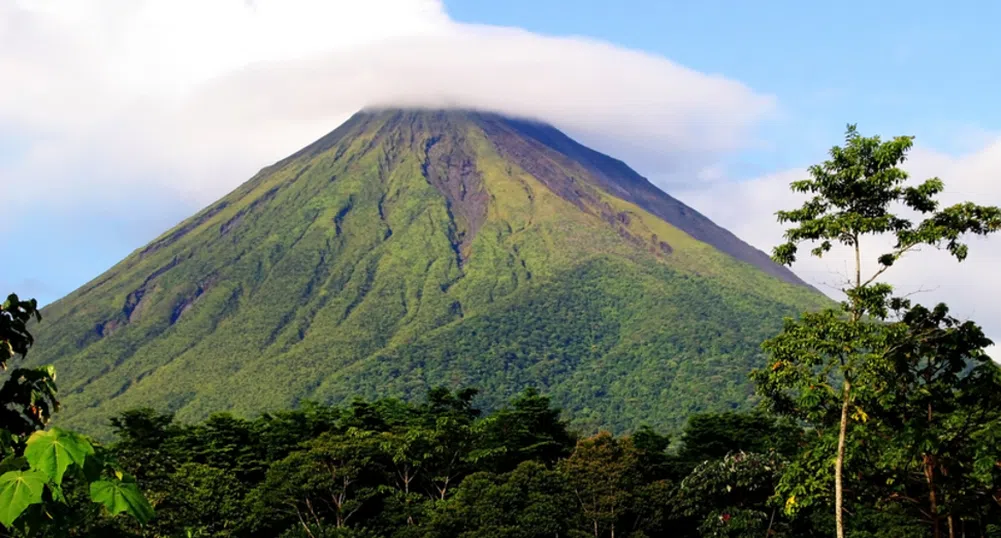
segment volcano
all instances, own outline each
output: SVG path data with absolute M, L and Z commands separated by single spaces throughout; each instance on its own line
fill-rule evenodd
M 749 407 L 754 399 L 747 372 L 762 363 L 759 342 L 779 331 L 783 317 L 826 304 L 826 298 L 765 255 L 650 183 L 622 162 L 578 144 L 551 125 L 470 110 L 381 109 L 361 111 L 325 137 L 260 172 L 232 192 L 155 239 L 83 287 L 45 308 L 30 362 L 55 364 L 64 405 L 58 421 L 93 433 L 104 430 L 111 415 L 141 405 L 175 413 L 179 420 L 196 420 L 222 410 L 244 416 L 294 406 L 306 400 L 337 404 L 357 396 L 419 398 L 432 386 L 479 388 L 481 405 L 488 409 L 530 386 L 551 396 L 579 429 L 629 431 L 644 424 L 672 431 L 692 412 Z

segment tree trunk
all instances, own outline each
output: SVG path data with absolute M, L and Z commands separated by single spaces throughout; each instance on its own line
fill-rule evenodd
M 932 532 L 934 538 L 941 538 L 940 519 L 938 512 L 938 505 L 934 482 L 934 458 L 930 455 L 925 454 L 923 458 L 924 468 L 924 472 L 929 491 L 929 505 L 931 517 Z
M 449 482 L 449 477 L 446 476 L 443 483 L 442 487 L 438 488 L 439 494 L 439 500 L 445 500 L 447 493 Z
M 848 413 L 850 397 L 851 384 L 846 378 L 843 384 L 843 402 L 841 412 L 837 453 L 835 473 L 835 504 L 836 532 L 837 538 L 844 538 L 843 507 L 843 472 L 848 419 Z
M 840 419 L 838 443 L 835 472 L 835 512 L 836 534 L 837 538 L 845 538 L 843 515 L 843 473 L 849 409 L 851 385 L 848 372 L 844 372 L 845 377 L 842 385 L 843 399 Z M 861 268 L 861 254 L 858 233 L 853 233 L 853 241 L 855 260 L 855 291 L 862 288 Z M 852 322 L 858 322 L 862 316 L 864 310 L 855 299 L 852 306 Z M 842 368 L 844 369 L 844 359 L 842 359 Z
M 405 471 L 404 478 L 405 504 L 406 509 L 407 513 L 407 525 L 410 526 L 414 525 L 414 521 L 410 509 L 410 505 L 411 501 L 410 496 L 410 490 L 409 485 L 412 479 L 410 475 L 409 465 Z
M 305 518 L 302 513 L 297 506 L 292 506 L 295 510 L 300 523 L 302 526 L 306 535 L 310 538 L 315 538 L 315 537 L 310 528 Z
M 956 538 L 955 531 L 955 527 L 954 520 L 952 514 L 947 515 L 947 522 L 949 534 L 949 538 Z

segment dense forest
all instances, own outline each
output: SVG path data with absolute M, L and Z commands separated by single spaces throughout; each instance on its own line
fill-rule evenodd
M 547 398 L 529 390 L 489 416 L 482 416 L 471 404 L 472 390 L 453 393 L 440 388 L 419 404 L 396 400 L 358 401 L 340 408 L 312 405 L 247 420 L 220 413 L 199 424 L 177 425 L 170 416 L 145 409 L 125 413 L 111 420 L 117 436 L 104 456 L 139 482 L 156 515 L 144 525 L 123 516 L 109 518 L 103 505 L 87 502 L 77 480 L 64 486 L 67 503 L 45 536 L 162 537 L 397 537 L 446 538 L 499 537 L 830 536 L 834 529 L 827 502 L 817 502 L 792 514 L 777 495 L 785 476 L 795 476 L 797 451 L 810 444 L 813 434 L 789 421 L 755 411 L 694 415 L 676 441 L 646 428 L 618 438 L 605 432 L 583 437 L 569 430 Z M 848 503 L 850 536 L 914 537 L 929 536 L 929 508 L 922 494 L 925 478 L 903 465 L 867 474 L 859 461 L 854 464 L 864 475 L 852 479 L 852 502 Z M 997 473 L 989 470 L 982 483 L 960 458 L 954 469 L 956 482 L 939 486 L 943 494 L 962 493 L 946 503 L 957 536 L 996 536 L 1001 530 L 1001 510 L 994 498 Z
M 810 255 L 823 256 L 840 244 L 856 260 L 840 306 L 788 318 L 782 330 L 762 343 L 763 360 L 750 374 L 760 408 L 752 412 L 694 414 L 674 437 L 643 426 L 621 436 L 574 430 L 548 397 L 530 389 L 488 414 L 474 405 L 475 390 L 432 389 L 423 400 L 361 399 L 337 407 L 302 402 L 296 409 L 246 418 L 219 413 L 193 424 L 150 409 L 134 409 L 109 418 L 114 438 L 108 445 L 48 424 L 59 406 L 52 367 L 10 369 L 0 391 L 0 524 L 8 536 L 400 538 L 540 537 L 649 538 L 661 536 L 768 537 L 1001 537 L 1001 370 L 983 351 L 992 343 L 975 322 L 955 319 L 943 303 L 928 308 L 898 294 L 881 277 L 916 248 L 934 245 L 961 262 L 969 253 L 963 237 L 1001 231 L 1001 209 L 967 202 L 942 208 L 935 198 L 945 187 L 937 177 L 911 187 L 900 167 L 913 139 L 862 137 L 849 125 L 844 147 L 833 147 L 830 159 L 810 169 L 811 178 L 793 183 L 793 190 L 810 195 L 803 206 L 777 215 L 790 228 L 772 256 L 783 264 L 793 264 L 803 243 L 812 244 Z M 32 345 L 31 320 L 40 318 L 36 303 L 11 295 L 0 310 L 0 369 L 22 359 Z M 867 252 L 861 239 L 876 236 L 892 238 L 890 251 Z

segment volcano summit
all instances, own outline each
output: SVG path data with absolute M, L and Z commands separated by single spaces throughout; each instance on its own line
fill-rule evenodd
M 30 362 L 56 365 L 65 408 L 59 419 L 90 431 L 103 429 L 112 413 L 148 405 L 190 421 L 224 409 L 245 415 L 290 406 L 307 399 L 337 404 L 356 395 L 417 397 L 432 385 L 477 387 L 487 408 L 532 385 L 552 396 L 579 428 L 629 430 L 643 423 L 668 429 L 678 426 L 690 412 L 748 406 L 752 393 L 746 372 L 761 363 L 759 343 L 779 330 L 783 317 L 826 303 L 825 298 L 760 252 L 660 190 L 621 162 L 578 144 L 551 126 L 487 113 L 456 110 L 372 110 L 360 112 L 325 137 L 259 173 L 231 193 L 162 235 L 75 292 L 45 308 Z

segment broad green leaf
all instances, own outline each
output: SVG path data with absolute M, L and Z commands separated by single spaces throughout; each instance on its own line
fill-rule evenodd
M 46 431 L 37 431 L 28 439 L 25 451 L 25 455 L 32 469 L 44 472 L 55 484 L 60 484 L 67 468 L 72 464 L 77 464 L 82 468 L 87 457 L 94 454 L 94 450 L 91 444 L 83 437 L 75 433 L 56 428 Z
M 28 471 L 10 471 L 0 476 L 0 522 L 8 528 L 30 505 L 40 503 L 47 479 L 46 475 L 38 471 L 30 470 Z
M 90 484 L 90 496 L 93 501 L 103 504 L 112 515 L 124 512 L 134 518 L 141 523 L 147 523 L 153 516 L 153 508 L 142 494 L 134 481 L 125 482 L 121 481 L 101 480 Z

